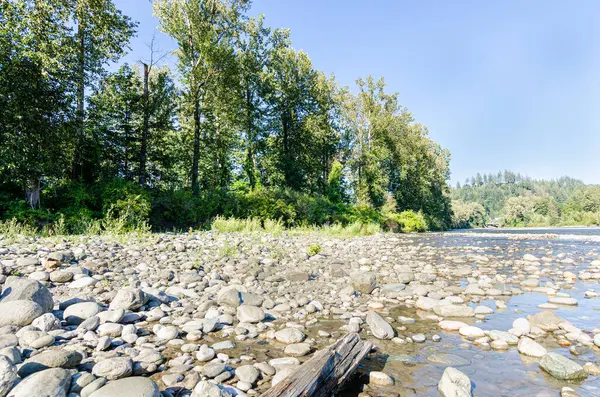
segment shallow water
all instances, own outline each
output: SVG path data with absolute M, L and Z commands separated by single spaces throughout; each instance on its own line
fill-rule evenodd
M 423 344 L 411 344 L 399 345 L 389 341 L 375 341 L 380 348 L 379 353 L 364 361 L 361 372 L 365 373 L 371 370 L 381 370 L 395 378 L 396 384 L 388 388 L 370 387 L 371 395 L 438 396 L 437 385 L 446 366 L 454 366 L 469 376 L 474 386 L 474 396 L 559 396 L 561 387 L 570 386 L 583 396 L 600 396 L 600 377 L 592 376 L 581 382 L 560 381 L 543 372 L 538 366 L 538 360 L 520 355 L 514 346 L 505 352 L 486 351 L 461 338 L 457 332 L 444 332 L 439 329 L 435 321 L 417 321 L 399 336 L 407 337 L 419 333 L 427 334 L 428 340 Z M 484 255 L 492 261 L 504 262 L 522 258 L 525 253 L 553 259 L 543 265 L 541 269 L 552 269 L 560 266 L 560 271 L 571 271 L 576 274 L 593 260 L 600 259 L 600 228 L 564 229 L 513 230 L 501 229 L 496 236 L 485 230 L 471 230 L 468 234 L 453 232 L 413 236 L 400 243 L 409 245 L 421 244 L 421 251 L 431 251 L 433 255 L 427 254 L 428 261 L 443 263 L 448 260 L 448 256 L 464 258 L 462 265 L 471 263 L 477 267 L 472 255 Z M 562 290 L 578 300 L 579 306 L 561 306 L 554 312 L 583 330 L 589 331 L 600 327 L 600 298 L 586 299 L 583 293 L 588 290 L 600 290 L 599 282 L 575 282 Z M 536 306 L 548 301 L 546 294 L 530 292 L 522 295 L 502 297 L 508 306 L 481 320 L 459 320 L 473 324 L 485 330 L 509 330 L 514 319 L 543 311 Z M 550 351 L 558 352 L 581 364 L 600 361 L 599 349 L 592 349 L 580 356 L 571 355 L 568 348 L 560 347 L 552 336 L 538 341 Z M 419 318 L 415 309 L 398 308 L 390 310 L 390 317 L 396 318 L 400 315 Z M 574 265 L 559 263 L 559 254 L 575 259 Z M 351 384 L 344 395 L 349 396 L 358 394 L 356 386 Z M 476 305 L 485 305 L 496 309 L 495 300 L 483 300 Z M 433 342 L 430 338 L 434 333 L 442 336 L 441 342 Z M 546 238 L 547 234 L 564 236 L 558 239 Z M 540 278 L 542 286 L 549 279 Z M 499 273 L 511 269 L 500 267 Z M 568 237 L 575 234 L 578 238 L 572 239 Z M 499 289 L 511 287 L 503 284 Z M 464 286 L 467 280 L 458 281 Z

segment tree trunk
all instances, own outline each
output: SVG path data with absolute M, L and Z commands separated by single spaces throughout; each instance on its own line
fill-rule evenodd
M 372 347 L 371 342 L 361 340 L 358 334 L 352 332 L 329 347 L 316 353 L 293 373 L 263 394 L 261 397 L 297 397 L 301 396 L 320 397 L 330 397 L 352 374 L 362 360 L 370 351 Z
M 76 116 L 76 126 L 77 144 L 75 150 L 72 167 L 71 166 L 72 175 L 72 179 L 78 179 L 82 178 L 83 168 L 82 164 L 83 160 L 84 132 L 84 127 L 85 111 L 84 107 L 85 95 L 85 31 L 83 17 L 83 8 L 79 6 L 78 14 L 77 43 L 78 41 L 77 61 L 76 84 L 76 99 L 77 103 Z
M 40 183 L 40 178 L 39 177 L 35 178 L 31 178 L 27 183 L 25 189 L 25 198 L 31 209 L 36 209 L 40 208 L 40 192 L 41 188 Z
M 150 69 L 148 65 L 144 63 L 144 72 L 144 88 L 143 99 L 144 103 L 143 116 L 143 122 L 141 142 L 140 155 L 139 184 L 144 188 L 146 184 L 146 170 L 147 148 L 147 144 L 149 128 L 149 116 L 150 118 L 149 109 L 149 73 Z
M 198 167 L 199 169 L 200 142 L 200 102 L 197 94 L 194 99 L 194 112 L 193 116 L 194 120 L 194 142 L 193 153 L 192 176 L 192 193 L 193 197 L 199 197 L 199 186 L 198 182 L 199 172 Z

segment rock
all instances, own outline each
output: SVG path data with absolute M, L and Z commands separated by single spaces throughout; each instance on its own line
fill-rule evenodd
M 467 324 L 463 322 L 459 321 L 445 320 L 438 322 L 438 326 L 443 330 L 448 331 L 457 331 L 461 328 L 467 326 Z
M 554 331 L 559 329 L 559 324 L 560 324 L 566 321 L 552 312 L 545 311 L 536 314 L 532 316 L 528 316 L 529 324 L 530 322 L 531 327 L 537 327 L 545 331 Z
M 575 391 L 575 390 L 569 387 L 564 387 L 561 389 L 560 396 L 563 397 L 581 397 L 581 395 L 576 392 Z
M 237 317 L 240 322 L 249 323 L 258 323 L 264 320 L 265 316 L 264 312 L 261 308 L 244 304 L 241 304 L 237 309 Z
M 69 324 L 78 325 L 89 318 L 96 315 L 101 311 L 101 307 L 97 303 L 93 302 L 82 302 L 71 305 L 64 310 L 63 316 L 64 320 Z
M 217 295 L 217 300 L 218 304 L 224 306 L 228 306 L 236 308 L 241 305 L 242 301 L 240 292 L 236 289 L 232 288 L 227 289 L 223 290 Z
M 206 381 L 201 381 L 195 386 L 193 391 L 190 397 L 233 397 L 233 395 L 224 389 L 219 385 Z
M 17 379 L 17 370 L 15 366 L 11 360 L 4 356 L 0 355 L 0 397 L 4 397 L 12 388 L 14 384 Z
M 296 343 L 294 344 L 290 344 L 285 347 L 284 352 L 287 355 L 295 357 L 299 357 L 307 355 L 311 350 L 311 346 L 307 343 Z
M 469 339 L 473 339 L 480 338 L 485 336 L 485 332 L 481 329 L 477 327 L 473 326 L 466 326 L 459 329 L 459 334 Z
M 358 272 L 353 274 L 351 280 L 352 287 L 358 292 L 364 294 L 369 294 L 375 289 L 376 285 L 376 277 L 374 273 L 370 272 Z
M 287 280 L 295 282 L 304 282 L 308 281 L 310 277 L 309 274 L 302 272 L 291 272 L 286 276 Z
M 31 325 L 41 330 L 41 331 L 48 332 L 54 330 L 60 329 L 60 321 L 54 314 L 50 313 L 45 313 L 34 320 Z
M 94 285 L 99 281 L 91 277 L 86 276 L 78 279 L 72 282 L 68 285 L 69 288 L 74 289 L 79 289 L 89 287 Z
M 100 377 L 104 377 L 110 380 L 114 380 L 126 377 L 131 375 L 133 371 L 133 364 L 130 358 L 124 357 L 116 357 L 112 358 L 105 359 L 96 363 L 93 367 L 92 371 L 93 375 Z
M 76 371 L 59 368 L 51 368 L 32 374 L 23 380 L 8 393 L 7 397 L 34 397 L 38 396 L 49 397 L 65 397 L 70 387 L 72 376 Z
M 52 311 L 54 304 L 52 296 L 49 290 L 38 281 L 12 276 L 8 276 L 4 284 L 2 294 L 0 297 L 0 303 L 26 300 L 36 302 L 42 309 L 44 314 Z
M 489 337 L 494 341 L 501 341 L 505 342 L 510 345 L 517 345 L 519 341 L 519 339 L 514 335 L 508 332 L 496 330 L 493 330 L 489 332 Z
M 107 382 L 106 378 L 98 378 L 93 381 L 84 387 L 80 393 L 81 397 L 89 397 L 96 391 L 103 387 Z
M 517 350 L 522 354 L 533 357 L 542 357 L 548 353 L 545 348 L 536 342 L 531 339 L 527 337 L 522 337 L 519 341 L 517 346 Z
M 214 378 L 223 373 L 226 369 L 225 365 L 220 363 L 214 362 L 216 363 L 210 363 L 202 367 L 202 372 L 206 377 L 210 378 Z
M 426 336 L 423 334 L 417 334 L 415 335 L 414 335 L 410 338 L 416 343 L 424 343 L 426 340 Z
M 260 375 L 258 369 L 251 365 L 245 365 L 238 367 L 235 371 L 236 375 L 240 381 L 247 382 L 251 384 L 255 384 L 258 379 Z
M 109 307 L 112 310 L 122 309 L 125 310 L 133 310 L 138 309 L 147 302 L 147 297 L 145 293 L 139 288 L 125 288 L 118 291 L 117 295 L 112 300 Z
M 582 366 L 562 355 L 553 352 L 545 354 L 540 361 L 539 366 L 545 371 L 557 379 L 566 380 L 574 380 L 586 378 L 587 374 Z
M 394 380 L 388 375 L 382 372 L 376 371 L 372 371 L 370 372 L 369 373 L 369 384 L 371 384 L 381 386 L 390 386 L 394 384 Z
M 280 342 L 288 344 L 300 343 L 306 338 L 305 334 L 301 331 L 295 328 L 285 328 L 275 333 L 275 339 Z
M 198 351 L 197 350 L 196 356 L 197 360 L 201 362 L 206 362 L 212 360 L 215 356 L 215 351 L 207 345 L 202 345 Z
M 83 357 L 79 352 L 64 349 L 62 350 L 51 350 L 45 351 L 30 358 L 19 368 L 18 375 L 23 378 L 40 371 L 51 368 L 58 368 L 69 369 L 74 368 L 82 361 Z
M 434 313 L 439 316 L 446 317 L 474 317 L 475 314 L 474 309 L 466 305 L 455 305 L 452 304 L 448 305 L 441 305 L 437 306 L 433 309 Z
M 559 297 L 555 296 L 553 297 L 549 297 L 548 299 L 548 303 L 552 304 L 556 304 L 573 306 L 577 306 L 579 304 L 578 303 L 577 299 L 570 297 Z
M 65 283 L 71 281 L 73 278 L 73 273 L 66 271 L 57 270 L 50 273 L 50 280 L 54 283 Z
M 438 389 L 442 397 L 472 397 L 471 388 L 472 388 L 470 379 L 463 373 L 455 368 L 451 367 L 446 367 L 438 385 Z
M 373 311 L 369 311 L 366 316 L 366 321 L 370 328 L 371 332 L 376 338 L 381 339 L 392 339 L 395 334 L 394 329 L 377 313 Z
M 529 334 L 531 330 L 531 326 L 528 320 L 524 318 L 519 318 L 515 320 L 514 320 L 512 325 L 514 329 L 516 329 L 520 331 L 522 335 L 527 335 Z
M 398 283 L 404 284 L 408 284 L 413 281 L 415 280 L 415 278 L 414 273 L 410 272 L 399 272 L 398 275 Z
M 91 394 L 89 397 L 112 397 L 119 396 L 152 397 L 162 397 L 158 387 L 155 382 L 148 378 L 136 376 L 112 381 Z
M 11 301 L 0 301 L 0 327 L 11 325 L 22 327 L 30 324 L 38 317 L 44 314 L 44 309 L 36 302 L 29 300 L 15 300 Z

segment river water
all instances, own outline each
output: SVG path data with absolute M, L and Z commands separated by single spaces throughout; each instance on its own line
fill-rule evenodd
M 563 386 L 574 388 L 581 396 L 600 396 L 600 377 L 590 375 L 584 381 L 574 382 L 561 381 L 547 374 L 538 367 L 538 360 L 521 355 L 514 346 L 502 353 L 479 347 L 464 339 L 456 332 L 442 332 L 435 321 L 417 321 L 399 336 L 407 337 L 421 332 L 428 336 L 426 343 L 398 345 L 390 341 L 376 341 L 380 352 L 364 362 L 362 372 L 366 373 L 370 370 L 382 370 L 396 379 L 394 387 L 376 388 L 376 395 L 425 396 L 439 396 L 437 386 L 444 370 L 449 365 L 457 368 L 471 378 L 474 396 L 559 396 Z M 600 259 L 600 228 L 544 228 L 540 229 L 481 229 L 416 235 L 404 240 L 403 244 L 418 244 L 426 254 L 422 259 L 439 263 L 453 262 L 450 258 L 463 257 L 468 264 L 470 255 L 486 256 L 492 263 L 500 264 L 494 267 L 496 273 L 511 272 L 511 265 L 503 268 L 502 264 L 521 259 L 527 253 L 546 259 L 542 267 L 551 273 L 553 269 L 578 273 L 593 261 Z M 543 311 L 536 306 L 549 302 L 545 293 L 527 292 L 521 295 L 502 297 L 507 308 L 498 310 L 494 300 L 483 300 L 472 306 L 485 305 L 496 310 L 484 319 L 474 319 L 465 321 L 485 330 L 509 330 L 514 319 Z M 562 283 L 563 291 L 578 300 L 578 306 L 560 306 L 553 312 L 583 330 L 590 331 L 600 327 L 600 298 L 586 299 L 584 293 L 590 290 L 600 291 L 598 281 L 584 282 Z M 537 340 L 549 351 L 558 352 L 583 365 L 587 362 L 600 362 L 600 351 L 596 348 L 585 349 L 584 354 L 576 356 L 569 352 L 569 347 L 560 347 L 553 336 Z M 402 315 L 419 319 L 418 310 L 399 307 L 386 314 L 393 318 Z M 441 342 L 433 342 L 430 336 L 436 334 L 442 336 Z M 544 277 L 542 272 L 540 285 L 553 281 Z M 482 264 L 472 263 L 475 269 Z M 467 279 L 458 281 L 464 286 Z M 349 395 L 354 395 L 350 385 Z M 499 290 L 507 285 L 498 285 Z

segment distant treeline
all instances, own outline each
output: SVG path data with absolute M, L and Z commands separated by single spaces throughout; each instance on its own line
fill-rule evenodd
M 141 7 L 152 7 L 162 31 L 176 43 L 176 71 L 161 63 L 163 56 L 151 45 L 146 58 L 135 64 L 122 64 L 113 72 L 107 66 L 122 59 L 138 26 L 109 0 L 0 1 L 0 219 L 12 219 L 38 226 L 60 223 L 60 228 L 76 234 L 117 224 L 126 229 L 151 226 L 155 229 L 204 227 L 217 216 L 279 220 L 286 226 L 365 222 L 406 230 L 443 229 L 452 226 L 449 193 L 449 152 L 430 139 L 427 128 L 416 122 L 394 94 L 386 93 L 383 79 L 361 78 L 353 90 L 338 86 L 334 78 L 317 70 L 306 53 L 292 48 L 289 30 L 266 27 L 262 16 L 250 17 L 248 0 L 159 0 L 139 3 Z
M 505 226 L 562 226 L 585 225 L 600 225 L 600 186 L 589 186 L 578 180 L 568 177 L 562 177 L 556 180 L 538 180 L 508 171 L 495 174 L 477 175 L 466 180 L 464 184 L 459 183 L 452 191 L 452 205 L 454 212 L 454 224 L 458 227 L 479 227 L 489 222 Z

